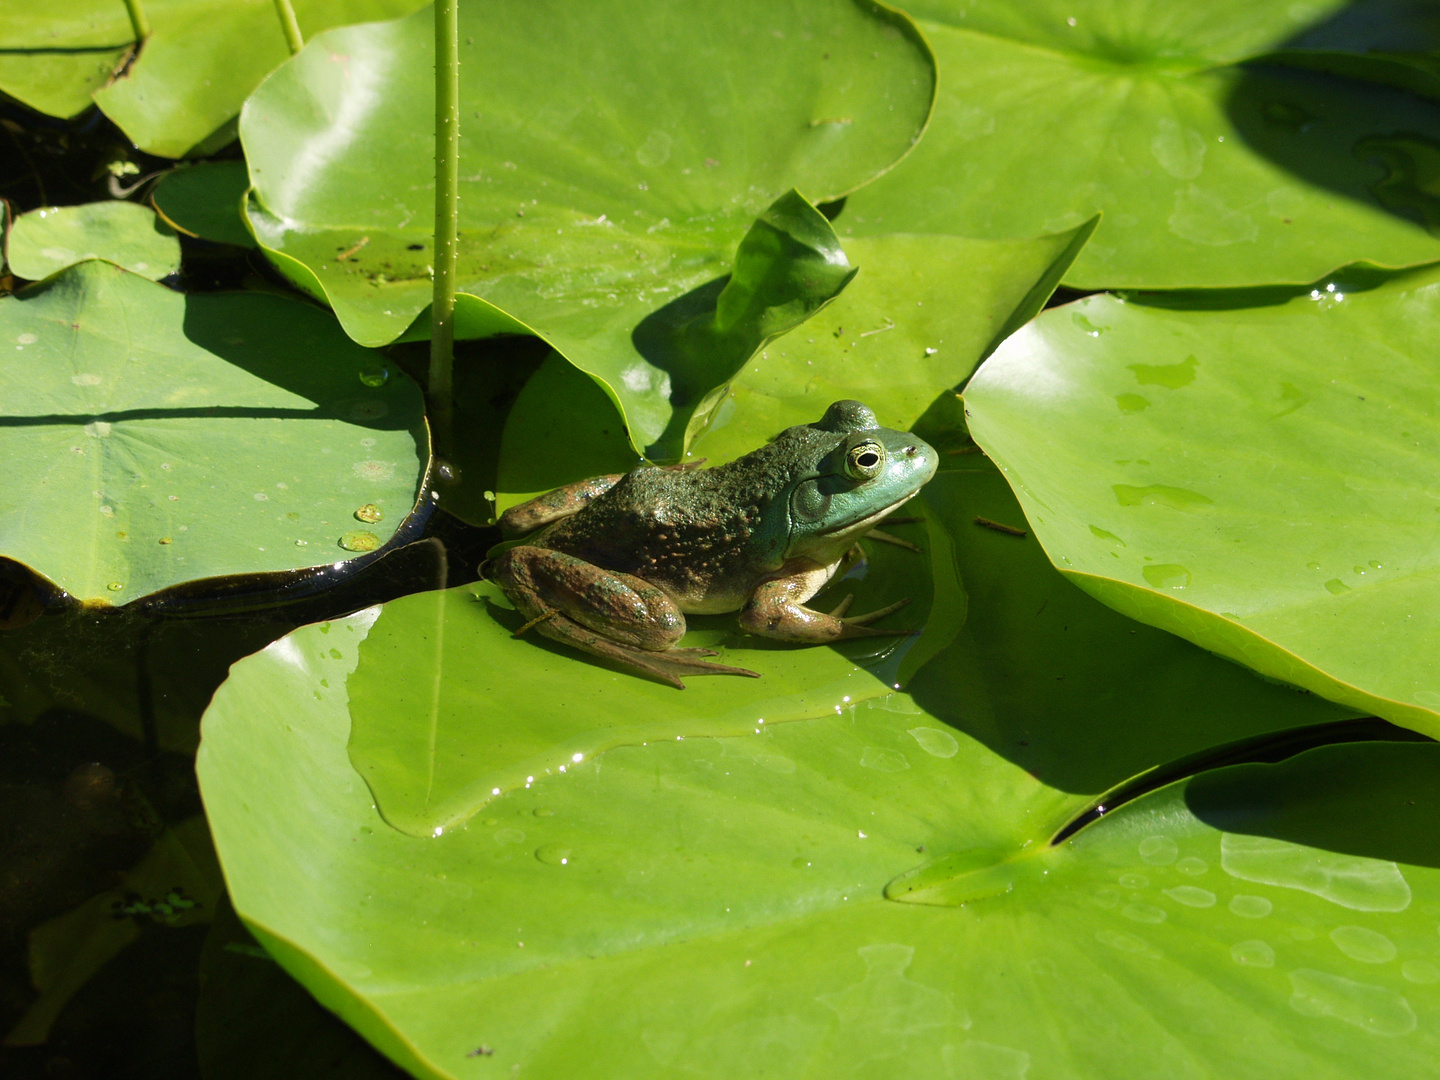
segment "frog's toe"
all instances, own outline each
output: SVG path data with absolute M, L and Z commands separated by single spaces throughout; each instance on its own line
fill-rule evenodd
M 860 615 L 845 618 L 843 622 L 852 627 L 867 627 L 874 622 L 908 606 L 913 601 L 907 597 L 880 609 Z M 905 632 L 909 631 L 878 631 L 884 633 Z M 847 602 L 843 607 L 848 608 Z

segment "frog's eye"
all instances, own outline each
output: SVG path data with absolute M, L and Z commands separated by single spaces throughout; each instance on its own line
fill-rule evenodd
M 867 480 L 879 475 L 883 467 L 885 456 L 883 447 L 878 443 L 867 441 L 852 447 L 847 454 L 846 465 L 846 472 L 849 477 L 856 480 Z

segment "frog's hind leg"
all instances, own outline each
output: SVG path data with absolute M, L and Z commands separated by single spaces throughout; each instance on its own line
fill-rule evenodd
M 683 690 L 685 685 L 680 676 L 725 674 L 758 677 L 758 672 L 709 662 L 702 658 L 718 655 L 714 650 L 699 648 L 673 648 L 663 651 L 651 651 L 620 644 L 600 636 L 560 614 L 535 623 L 535 630 L 550 639 L 572 646 L 636 672 Z
M 756 672 L 705 662 L 701 657 L 717 655 L 713 650 L 675 647 L 686 631 L 685 617 L 667 593 L 639 577 L 598 567 L 570 554 L 522 544 L 503 553 L 493 564 L 493 577 L 527 621 L 519 633 L 532 629 L 546 637 L 612 661 L 682 689 L 681 674 L 733 674 L 755 677 Z
M 624 474 L 608 474 L 572 483 L 511 507 L 501 515 L 498 524 L 505 539 L 520 537 L 576 512 L 607 491 L 621 479 Z

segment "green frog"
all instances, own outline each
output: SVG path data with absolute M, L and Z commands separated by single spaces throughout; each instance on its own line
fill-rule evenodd
M 804 606 L 852 556 L 856 540 L 919 491 L 937 470 L 937 452 L 913 434 L 880 427 L 872 410 L 857 401 L 837 401 L 818 422 L 789 428 L 768 444 L 728 464 L 713 468 L 646 466 L 569 485 L 509 509 L 499 521 L 506 538 L 535 534 L 497 557 L 484 568 L 528 622 L 523 627 L 682 689 L 682 674 L 726 674 L 758 677 L 756 672 L 706 661 L 714 650 L 676 647 L 686 629 L 685 614 L 738 612 L 742 631 L 794 643 L 826 643 L 858 637 L 909 633 L 869 625 L 906 605 L 908 598 L 864 615 L 845 617 L 850 597 L 828 614 Z

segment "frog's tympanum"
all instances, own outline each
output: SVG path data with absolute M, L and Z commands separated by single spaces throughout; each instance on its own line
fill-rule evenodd
M 843 618 L 849 599 L 828 615 L 804 606 L 834 575 L 861 536 L 916 493 L 937 471 L 937 452 L 913 434 L 881 428 L 871 410 L 856 401 L 836 401 L 816 424 L 791 427 L 767 445 L 728 464 L 710 469 L 643 467 L 570 485 L 510 509 L 499 522 L 507 538 L 541 530 L 497 557 L 486 569 L 522 614 L 538 632 L 680 688 L 683 674 L 757 675 L 749 670 L 707 662 L 714 650 L 675 647 L 687 629 L 684 614 L 740 611 L 739 626 L 750 633 L 795 643 L 819 643 L 909 631 L 878 629 L 869 624 L 903 607 L 907 599 L 864 615 Z

